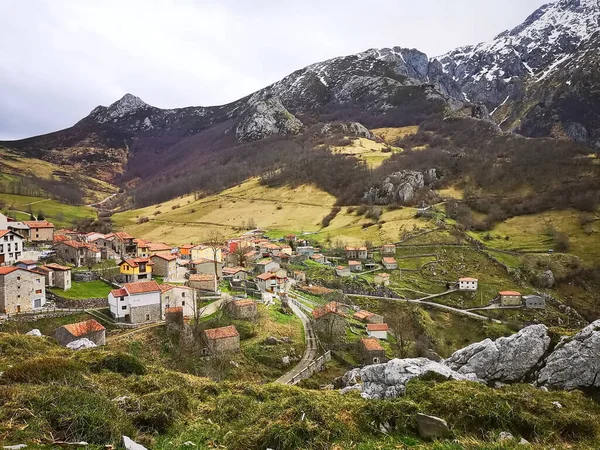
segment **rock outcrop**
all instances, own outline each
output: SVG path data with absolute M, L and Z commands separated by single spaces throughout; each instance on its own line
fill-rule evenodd
M 395 172 L 385 178 L 383 182 L 379 185 L 373 186 L 366 191 L 363 196 L 363 201 L 369 203 L 383 205 L 394 203 L 406 204 L 415 201 L 416 193 L 437 178 L 435 169 L 429 169 L 424 173 L 416 171 L 403 171 Z
M 327 123 L 320 129 L 320 134 L 326 135 L 337 134 L 335 133 L 343 134 L 349 136 L 355 136 L 364 137 L 369 139 L 373 139 L 375 137 L 373 135 L 365 126 L 358 122 L 339 122 L 337 123 Z
M 32 330 L 24 334 L 31 336 L 40 337 L 42 337 L 42 334 L 40 330 L 38 329 L 32 329 Z
M 431 439 L 444 438 L 450 436 L 451 432 L 446 421 L 438 417 L 418 413 L 416 417 L 419 435 L 424 439 Z
M 264 101 L 257 101 L 244 116 L 240 121 L 236 129 L 236 135 L 238 142 L 248 142 L 258 140 L 276 134 L 296 134 L 302 129 L 303 125 L 299 120 L 286 109 L 278 98 L 271 98 Z
M 363 398 L 375 399 L 394 398 L 404 394 L 407 384 L 411 379 L 431 374 L 435 374 L 446 379 L 457 380 L 476 380 L 474 376 L 460 374 L 442 364 L 423 358 L 412 358 L 408 359 L 394 359 L 386 363 L 371 365 L 350 371 L 344 375 L 343 382 L 349 386 L 356 385 L 362 382 L 362 394 Z
M 502 337 L 494 341 L 487 339 L 457 351 L 443 363 L 460 374 L 473 376 L 486 382 L 499 382 L 503 383 L 523 381 L 525 377 L 529 374 L 545 355 L 549 347 L 551 339 L 548 335 L 548 331 L 545 325 L 533 325 L 523 329 L 516 334 L 508 337 Z
M 539 385 L 567 390 L 581 388 L 600 388 L 600 320 L 597 320 L 583 329 L 572 338 L 563 338 L 545 361 L 545 365 L 541 370 L 536 380 Z

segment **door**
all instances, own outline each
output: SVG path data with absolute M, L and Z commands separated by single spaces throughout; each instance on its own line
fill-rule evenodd
M 18 305 L 16 307 L 16 312 L 19 313 L 21 312 L 21 307 L 22 306 Z

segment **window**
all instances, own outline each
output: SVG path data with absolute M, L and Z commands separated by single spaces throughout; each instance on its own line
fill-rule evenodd
M 37 279 L 36 280 L 38 284 L 41 282 L 39 278 Z
M 185 297 L 185 292 L 182 292 L 182 297 Z
M 19 276 L 17 276 L 17 281 L 20 281 L 21 279 L 21 277 Z
M 146 314 L 145 320 L 148 321 L 150 320 L 150 314 Z
M 185 306 L 185 301 L 182 301 L 182 306 Z
M 37 294 L 41 294 L 42 292 L 42 290 L 40 289 L 38 289 L 34 292 Z
M 124 301 L 125 298 L 124 297 L 120 297 L 120 301 Z
M 127 308 L 127 306 L 126 305 L 122 305 L 121 308 L 122 310 L 126 310 Z
M 374 357 L 373 359 L 373 363 L 375 364 L 379 364 L 380 362 L 380 358 L 378 357 Z

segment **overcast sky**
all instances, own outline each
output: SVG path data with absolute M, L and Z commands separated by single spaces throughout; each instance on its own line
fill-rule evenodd
M 416 48 L 434 57 L 456 47 L 488 40 L 500 32 L 517 25 L 547 0 L 289 0 L 154 0 L 0 0 L 0 139 L 16 139 L 49 132 L 70 126 L 86 115 L 98 104 L 107 105 L 129 92 L 158 107 L 169 108 L 197 105 L 207 106 L 228 103 L 263 87 L 306 65 L 336 56 L 355 53 L 371 48 L 398 46 Z

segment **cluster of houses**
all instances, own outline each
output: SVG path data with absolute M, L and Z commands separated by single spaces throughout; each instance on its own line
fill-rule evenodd
M 379 266 L 373 261 L 373 250 L 365 246 L 353 247 L 355 246 L 348 246 L 344 248 L 347 265 L 339 265 L 335 267 L 335 272 L 338 277 L 346 277 L 350 276 L 354 273 L 360 273 L 366 270 L 376 270 Z M 395 244 L 385 244 L 380 248 L 381 260 L 381 265 L 386 271 L 398 270 L 398 263 L 395 257 L 396 253 L 396 248 Z M 379 272 L 374 275 L 374 281 L 376 285 L 387 286 L 390 284 L 390 274 Z
M 386 360 L 385 350 L 379 341 L 388 339 L 389 326 L 384 321 L 383 316 L 364 310 L 353 311 L 352 307 L 336 302 L 331 302 L 312 311 L 312 318 L 313 326 L 317 334 L 328 340 L 333 340 L 345 336 L 348 324 L 348 320 L 351 318 L 363 324 L 365 328 L 367 336 L 360 339 L 358 343 L 358 351 L 361 357 L 362 362 L 366 364 L 375 364 L 383 362 Z
M 503 291 L 500 291 L 495 299 L 502 307 L 524 307 L 530 309 L 541 309 L 545 308 L 545 299 L 543 296 L 535 294 L 529 295 L 524 295 L 516 291 L 507 290 Z M 459 279 L 456 285 L 459 291 L 478 291 L 478 279 L 470 277 L 464 277 Z

